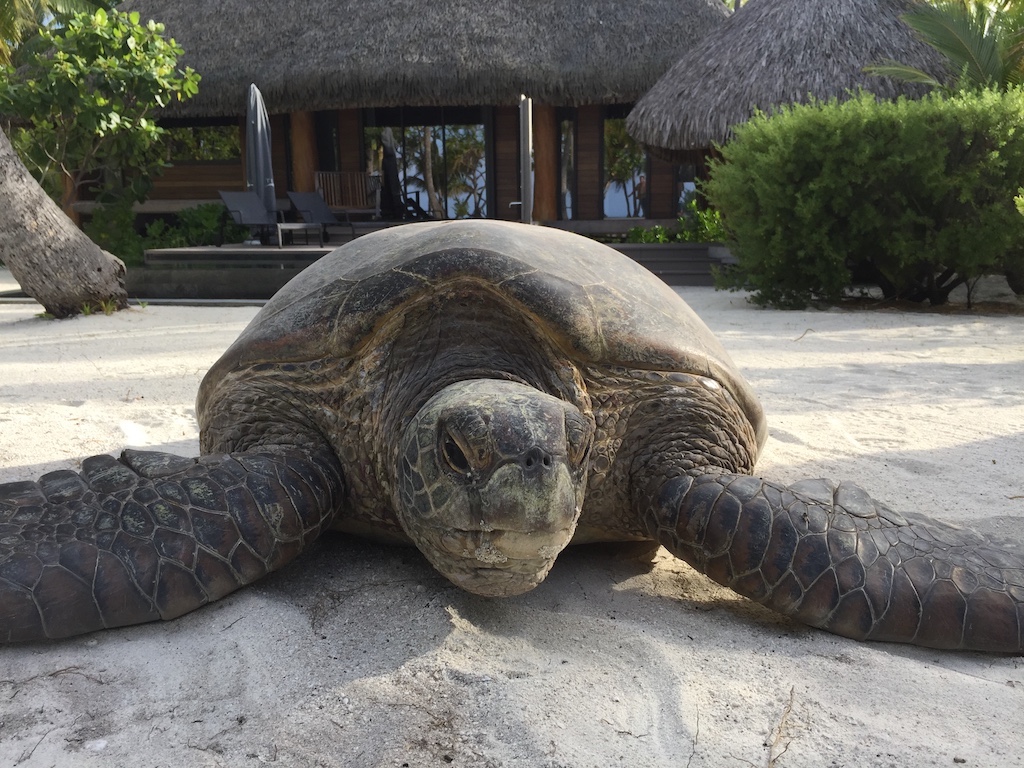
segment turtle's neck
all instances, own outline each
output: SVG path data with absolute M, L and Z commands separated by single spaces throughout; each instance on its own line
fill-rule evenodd
M 492 379 L 514 381 L 568 401 L 586 410 L 589 404 L 584 402 L 578 371 L 532 320 L 477 284 L 468 284 L 432 297 L 427 301 L 410 306 L 400 325 L 393 330 L 386 359 L 380 361 L 382 380 L 381 388 L 382 426 L 389 433 L 404 426 L 427 400 L 443 388 L 457 381 L 469 379 Z

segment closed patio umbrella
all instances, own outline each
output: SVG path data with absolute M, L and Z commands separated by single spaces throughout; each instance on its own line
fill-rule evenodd
M 250 83 L 247 104 L 246 139 L 245 164 L 246 188 L 257 193 L 268 211 L 272 212 L 276 211 L 276 194 L 273 174 L 271 136 L 269 119 L 261 92 L 255 84 Z

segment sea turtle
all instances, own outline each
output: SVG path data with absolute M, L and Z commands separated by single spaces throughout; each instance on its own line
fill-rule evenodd
M 552 229 L 486 221 L 412 224 L 365 236 L 327 255 L 280 290 L 206 375 L 197 398 L 203 457 L 194 459 L 141 451 L 85 459 L 81 474 L 58 470 L 32 482 L 0 485 L 0 640 L 52 638 L 183 615 L 290 562 L 326 528 L 416 545 L 436 569 L 460 587 L 484 596 L 511 596 L 538 586 L 568 543 L 619 540 L 656 542 L 723 585 L 799 620 L 849 637 L 1006 652 L 1024 652 L 1024 551 L 994 546 L 973 533 L 891 510 L 854 485 L 815 479 L 787 487 L 750 476 L 767 431 L 759 401 L 707 327 L 668 286 L 606 245 Z

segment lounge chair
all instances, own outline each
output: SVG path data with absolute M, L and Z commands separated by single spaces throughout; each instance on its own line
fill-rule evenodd
M 246 192 L 224 191 L 219 191 L 220 196 L 233 220 L 241 226 L 248 226 L 258 233 L 260 241 L 264 243 L 269 241 L 270 232 L 278 225 L 277 213 L 273 211 L 268 211 L 257 193 L 251 190 Z
M 339 219 L 331 209 L 319 192 L 298 192 L 288 191 L 288 195 L 293 207 L 303 220 L 309 224 L 319 225 L 322 240 L 329 240 L 327 228 L 331 226 L 345 226 L 350 229 L 353 237 L 355 237 L 355 229 L 346 209 L 341 211 L 344 216 L 344 220 Z

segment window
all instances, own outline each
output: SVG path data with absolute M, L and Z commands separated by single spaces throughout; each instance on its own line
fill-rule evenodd
M 573 219 L 575 197 L 576 193 L 576 155 L 575 151 L 576 135 L 576 121 L 574 117 L 564 117 L 559 121 L 560 135 L 559 160 L 560 177 L 559 184 L 559 215 L 562 220 L 569 220 Z
M 240 130 L 237 124 L 231 125 L 176 127 L 167 128 L 163 139 L 166 150 L 166 162 L 179 163 L 209 161 L 238 161 L 241 157 L 241 141 Z
M 383 109 L 367 111 L 364 133 L 364 146 L 368 172 L 380 172 L 385 189 L 382 199 L 387 198 L 388 175 L 384 160 L 393 149 L 395 155 L 399 189 L 402 201 L 408 200 L 436 218 L 469 218 L 486 217 L 488 213 L 487 188 L 487 132 L 482 108 L 462 109 Z
M 603 188 L 604 215 L 611 218 L 632 217 L 644 217 L 648 203 L 647 174 L 647 156 L 641 145 L 626 133 L 625 115 L 618 116 L 619 110 L 610 108 L 603 124 L 604 142 Z

